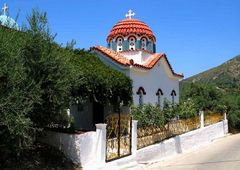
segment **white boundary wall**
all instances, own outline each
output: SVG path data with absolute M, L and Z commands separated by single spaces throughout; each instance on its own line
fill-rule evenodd
M 46 131 L 47 135 L 43 138 L 39 140 L 43 142 L 53 146 L 57 148 L 63 152 L 67 157 L 73 161 L 73 163 L 77 164 L 83 167 L 86 166 L 93 165 L 96 160 L 96 156 L 97 144 L 97 140 L 96 132 L 88 132 L 81 134 L 74 134 L 62 133 L 58 132 Z
M 137 151 L 136 160 L 138 162 L 153 162 L 161 160 L 165 158 L 191 150 L 195 149 L 208 144 L 212 142 L 213 140 L 218 138 L 223 137 L 228 133 L 228 121 L 226 120 L 221 121 L 221 122 L 201 128 L 181 135 L 171 138 L 160 143 L 156 144 L 140 149 Z
M 106 153 L 106 124 L 97 124 L 96 127 L 97 128 L 96 132 L 88 132 L 81 134 L 71 134 L 48 131 L 46 136 L 39 141 L 41 141 L 56 147 L 59 149 L 69 158 L 76 164 L 80 165 L 84 169 L 119 169 L 120 166 L 124 166 L 124 164 L 128 164 L 131 162 L 146 163 L 155 162 L 190 150 L 195 149 L 208 144 L 212 142 L 212 140 L 225 136 L 228 132 L 228 120 L 221 121 L 221 122 L 186 133 L 169 139 L 153 145 L 148 146 L 144 148 L 137 150 L 137 121 L 133 120 L 132 125 L 132 155 L 118 160 L 105 163 Z

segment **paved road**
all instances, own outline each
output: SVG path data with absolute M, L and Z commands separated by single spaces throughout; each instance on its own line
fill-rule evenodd
M 178 155 L 167 160 L 161 161 L 153 164 L 143 165 L 145 164 L 140 164 L 130 167 L 123 169 L 132 170 L 240 170 L 240 134 L 232 135 L 216 140 L 207 146 L 198 149 L 198 150 L 191 152 Z
M 209 145 L 196 151 L 189 153 L 183 154 L 173 158 L 150 165 L 146 165 L 143 169 L 158 170 L 240 170 L 240 134 L 236 134 L 238 135 L 233 135 L 222 138 L 215 141 Z

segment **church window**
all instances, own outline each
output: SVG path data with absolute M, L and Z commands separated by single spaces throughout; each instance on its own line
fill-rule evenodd
M 176 94 L 175 90 L 172 90 L 171 94 L 172 98 L 172 104 L 175 104 L 175 98 Z
M 146 93 L 143 87 L 140 87 L 137 92 L 137 95 L 139 95 L 139 105 L 143 105 L 144 101 L 143 103 L 143 95 L 146 95 Z
M 157 93 L 156 93 L 158 101 L 157 102 L 157 103 L 160 108 L 162 107 L 161 104 L 162 100 L 161 102 L 163 94 L 163 93 L 161 89 L 158 89 Z
M 123 39 L 120 37 L 118 38 L 117 39 L 117 52 L 121 52 L 122 50 L 123 43 Z
M 142 50 L 146 50 L 146 45 L 147 41 L 146 38 L 142 38 L 141 41 L 141 48 Z
M 134 37 L 130 37 L 129 40 L 129 49 L 131 50 L 135 50 L 135 43 L 136 39 Z

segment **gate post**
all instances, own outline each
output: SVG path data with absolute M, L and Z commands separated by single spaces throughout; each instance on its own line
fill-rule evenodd
M 202 111 L 199 112 L 200 116 L 200 128 L 203 128 L 204 126 L 204 112 Z
M 107 124 L 96 124 L 96 139 L 97 143 L 95 144 L 97 144 L 96 149 L 96 159 L 98 163 L 105 163 L 106 155 L 106 128 Z
M 131 146 L 132 150 L 131 151 L 132 153 L 132 155 L 136 155 L 137 149 L 137 122 L 139 121 L 135 120 L 132 120 L 132 141 L 131 139 L 132 143 L 131 141 L 132 148 Z
M 227 134 L 228 132 L 228 122 L 226 112 L 224 114 L 223 126 L 224 128 L 224 134 Z

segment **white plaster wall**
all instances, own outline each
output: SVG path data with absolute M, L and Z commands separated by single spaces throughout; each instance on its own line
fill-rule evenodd
M 149 60 L 149 58 L 152 54 L 147 53 L 142 51 L 128 51 L 126 52 L 122 52 L 122 53 L 124 56 L 125 57 L 130 60 L 131 59 L 135 62 L 133 63 L 143 64 L 148 58 Z
M 137 67 L 130 67 L 130 69 L 129 69 L 125 67 L 121 66 L 110 59 L 104 56 L 101 53 L 97 52 L 97 57 L 104 63 L 109 66 L 121 72 L 130 77 L 133 81 L 133 103 L 137 105 L 138 103 L 139 105 L 139 97 L 136 93 L 139 87 L 143 87 L 145 89 L 146 93 L 147 94 L 143 96 L 143 102 L 145 103 L 149 103 L 156 104 L 157 102 L 157 98 L 156 93 L 159 88 L 161 88 L 164 94 L 161 98 L 161 105 L 163 105 L 164 98 L 165 98 L 171 102 L 172 100 L 171 92 L 174 90 L 176 91 L 175 102 L 179 102 L 179 78 L 173 76 L 170 69 L 165 60 L 166 59 L 161 59 L 153 68 L 149 70 L 136 68 Z M 137 58 L 133 61 L 135 62 L 137 61 L 141 63 L 142 57 L 139 57 L 140 53 L 138 52 L 126 52 L 123 56 L 130 58 Z M 143 57 L 143 61 L 144 60 L 149 57 L 147 53 L 144 53 Z
M 171 92 L 174 90 L 176 91 L 175 102 L 179 102 L 179 82 L 178 78 L 172 76 L 169 68 L 167 68 L 166 64 L 164 59 L 162 59 L 150 70 L 142 70 L 134 68 L 131 68 L 130 72 L 130 76 L 133 81 L 133 101 L 135 105 L 139 104 L 139 95 L 136 94 L 137 90 L 138 92 L 139 87 L 143 87 L 145 89 L 146 95 L 143 95 L 143 102 L 145 103 L 149 103 L 156 104 L 158 100 L 156 93 L 159 88 L 163 91 L 163 96 L 161 96 L 161 100 L 162 104 L 160 105 L 163 105 L 164 98 L 165 98 L 171 102 L 172 100 Z
M 48 144 L 53 146 L 59 149 L 69 158 L 74 162 L 72 163 L 78 164 L 83 167 L 90 166 L 88 165 L 93 165 L 96 160 L 96 149 L 97 143 L 96 136 L 96 132 L 87 132 L 83 134 L 72 134 L 62 133 L 47 131 L 47 135 L 43 138 L 39 141 L 41 141 Z
M 145 162 L 158 161 L 164 158 L 172 156 L 181 153 L 185 152 L 189 150 L 195 149 L 212 142 L 212 140 L 225 136 L 226 132 L 227 123 L 227 119 L 223 121 L 215 124 L 199 129 L 180 135 L 173 138 L 171 138 L 160 143 L 153 145 L 137 150 L 136 160 L 139 162 Z

